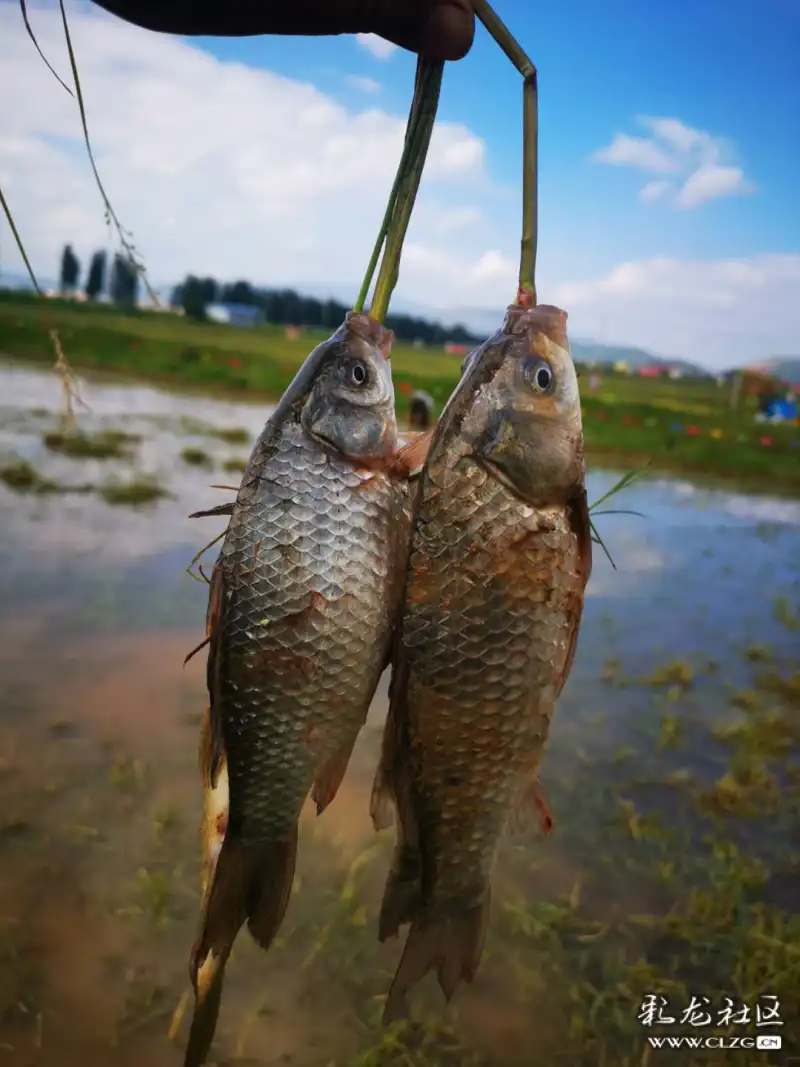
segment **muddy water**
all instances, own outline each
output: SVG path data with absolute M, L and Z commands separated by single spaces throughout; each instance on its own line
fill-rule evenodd
M 0 1065 L 177 1065 L 182 1047 L 166 1037 L 172 1013 L 186 987 L 187 961 L 197 913 L 199 789 L 195 752 L 204 700 L 202 654 L 183 668 L 183 656 L 202 639 L 206 590 L 184 570 L 191 557 L 222 528 L 218 521 L 187 519 L 188 512 L 220 502 L 232 494 L 208 484 L 238 482 L 222 465 L 250 448 L 224 442 L 212 430 L 241 427 L 254 437 L 268 413 L 263 407 L 183 397 L 140 385 L 94 385 L 87 389 L 83 429 L 119 428 L 142 438 L 128 460 L 78 460 L 51 454 L 42 446 L 42 433 L 55 425 L 58 387 L 49 373 L 0 366 L 0 467 L 22 457 L 59 484 L 99 483 L 139 471 L 155 477 L 172 495 L 145 507 L 111 506 L 92 494 L 31 495 L 0 488 Z M 381 1042 L 375 1024 L 400 948 L 377 945 L 373 928 L 390 842 L 371 833 L 367 800 L 387 698 L 384 679 L 339 796 L 321 820 L 306 816 L 295 893 L 280 941 L 267 957 L 241 936 L 231 962 L 215 1051 L 218 1061 L 322 1067 L 392 1063 L 520 1065 L 585 1061 L 559 1058 L 570 1021 L 567 983 L 575 979 L 563 945 L 535 939 L 520 955 L 508 946 L 524 938 L 509 920 L 532 900 L 552 908 L 587 897 L 591 916 L 645 912 L 663 905 L 618 831 L 620 792 L 633 775 L 653 786 L 642 802 L 691 823 L 693 815 L 663 784 L 672 774 L 708 786 L 725 771 L 725 755 L 698 731 L 731 720 L 730 692 L 752 687 L 759 663 L 796 671 L 799 637 L 794 625 L 800 594 L 800 505 L 709 491 L 677 480 L 649 480 L 606 506 L 639 510 L 647 517 L 605 516 L 596 521 L 618 569 L 597 548 L 577 663 L 559 708 L 543 778 L 554 808 L 556 831 L 548 840 L 507 842 L 498 868 L 492 935 L 478 981 L 456 997 L 444 1030 L 435 1023 L 405 1060 Z M 760 843 L 778 871 L 796 827 L 773 821 Z M 426 983 L 416 1000 L 422 1012 L 442 1013 L 436 988 Z M 209 467 L 189 466 L 180 455 L 189 446 L 207 451 Z M 616 481 L 611 472 L 590 476 L 591 500 Z M 679 721 L 684 744 L 664 744 L 664 723 Z M 564 996 L 555 1007 L 547 987 L 563 980 Z M 627 1052 L 607 1062 L 589 1050 L 587 1062 L 628 1063 Z M 639 1005 L 632 1000 L 620 1010 L 633 1020 Z

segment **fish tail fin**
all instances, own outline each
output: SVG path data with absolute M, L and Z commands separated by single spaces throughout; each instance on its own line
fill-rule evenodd
M 213 1040 L 219 1013 L 224 976 L 225 965 L 229 951 L 218 957 L 210 954 L 198 969 L 195 981 L 196 989 L 195 995 L 196 999 L 184 1059 L 184 1067 L 201 1067 L 206 1061 Z
M 184 1067 L 200 1067 L 205 1061 L 213 1039 L 220 1005 L 225 966 L 236 936 L 245 922 L 255 941 L 266 950 L 280 929 L 291 894 L 297 850 L 297 824 L 282 841 L 256 845 L 245 845 L 227 836 L 223 842 L 210 885 L 203 904 L 198 935 L 191 954 L 190 975 L 195 994 L 195 1005 Z
M 420 907 L 421 889 L 421 858 L 418 850 L 400 840 L 397 845 L 391 869 L 387 879 L 380 911 L 378 938 L 383 942 L 399 933 L 400 927 L 412 921 Z
M 418 916 L 411 928 L 402 957 L 388 996 L 383 1017 L 385 1025 L 407 1015 L 406 995 L 409 989 L 431 970 L 436 969 L 439 984 L 447 1000 L 451 999 L 460 981 L 472 982 L 479 966 L 484 944 L 489 912 L 489 896 L 488 891 L 483 903 L 456 916 L 428 919 Z
M 264 849 L 256 869 L 248 918 L 248 929 L 257 944 L 264 949 L 269 948 L 276 936 L 284 919 L 291 894 L 295 870 L 298 842 L 298 827 L 296 822 L 287 838 Z

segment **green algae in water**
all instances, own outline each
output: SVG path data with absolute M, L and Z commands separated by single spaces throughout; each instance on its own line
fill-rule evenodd
M 57 485 L 43 478 L 37 470 L 28 462 L 22 460 L 3 466 L 0 470 L 0 481 L 9 488 L 20 493 L 40 493 L 57 491 Z
M 110 481 L 101 486 L 98 491 L 102 499 L 108 504 L 114 506 L 141 506 L 154 503 L 161 499 L 168 498 L 172 495 L 151 477 L 136 476 L 128 481 Z
M 186 464 L 191 466 L 209 468 L 213 467 L 213 459 L 205 450 L 195 447 L 186 447 L 181 452 L 181 458 Z
M 228 428 L 214 429 L 211 434 L 220 440 L 232 445 L 239 444 L 246 444 L 250 443 L 251 435 L 246 429 L 237 427 Z
M 94 486 L 90 484 L 71 485 L 58 483 L 44 477 L 32 464 L 24 460 L 20 460 L 0 467 L 0 482 L 12 491 L 22 494 L 33 494 L 44 495 L 78 493 L 87 493 L 93 490 Z
M 45 447 L 52 451 L 74 458 L 96 459 L 124 458 L 130 455 L 131 446 L 139 441 L 139 436 L 116 430 L 104 430 L 94 434 L 79 432 L 69 433 L 53 431 L 44 434 L 42 439 Z
M 244 444 L 250 444 L 251 438 L 249 431 L 242 427 L 218 427 L 187 415 L 180 419 L 180 427 L 183 433 L 192 435 L 212 437 L 229 444 L 233 445 Z

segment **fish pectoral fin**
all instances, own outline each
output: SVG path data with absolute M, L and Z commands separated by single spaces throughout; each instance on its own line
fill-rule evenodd
M 234 502 L 230 502 L 205 510 L 201 510 L 190 514 L 188 518 L 213 517 L 219 517 L 232 516 L 234 509 Z
M 195 1006 L 184 1067 L 199 1067 L 205 1062 L 213 1037 L 220 1005 L 225 963 L 241 927 L 247 922 L 251 935 L 262 948 L 267 949 L 277 934 L 284 917 L 292 889 L 297 849 L 297 824 L 284 840 L 256 845 L 246 845 L 227 836 L 224 840 L 209 889 L 203 901 L 198 933 L 191 955 L 190 976 L 195 995 Z
M 218 694 L 218 667 L 220 647 L 222 602 L 223 598 L 223 572 L 221 567 L 215 567 L 211 580 L 206 621 L 206 631 L 209 649 L 206 671 L 206 680 L 209 697 L 209 703 L 202 723 L 200 749 L 200 764 L 204 784 L 215 786 L 219 767 L 225 757 L 225 750 Z
M 388 828 L 394 823 L 394 810 L 397 805 L 398 788 L 395 779 L 407 777 L 407 760 L 404 755 L 407 749 L 405 693 L 407 682 L 407 668 L 395 634 L 389 653 L 389 662 L 392 666 L 389 688 L 389 704 L 382 737 L 380 758 L 372 788 L 370 802 L 370 815 L 376 832 Z
M 418 434 L 415 438 L 398 450 L 392 458 L 393 469 L 397 474 L 410 478 L 417 476 L 422 470 L 426 461 L 434 431 L 432 429 Z
M 546 836 L 552 831 L 554 823 L 549 804 L 538 777 L 534 781 L 526 785 L 520 792 L 510 817 L 508 827 L 511 834 L 528 834 L 534 827 L 542 836 Z
M 377 770 L 373 784 L 370 799 L 370 815 L 375 831 L 386 830 L 394 824 L 394 803 L 390 784 L 382 761 Z
M 489 890 L 482 904 L 461 913 L 439 918 L 419 918 L 412 925 L 398 969 L 388 995 L 383 1018 L 384 1025 L 407 1015 L 407 991 L 431 970 L 436 969 L 439 984 L 447 1000 L 451 999 L 460 981 L 472 982 L 478 969 L 484 945 L 489 913 Z
M 340 749 L 321 770 L 315 779 L 311 793 L 311 797 L 316 806 L 318 816 L 320 816 L 334 799 L 344 778 L 353 750 L 355 739 L 343 745 Z

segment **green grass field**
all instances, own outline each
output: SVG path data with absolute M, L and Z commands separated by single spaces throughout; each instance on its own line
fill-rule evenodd
M 278 397 L 310 350 L 326 335 L 304 329 L 298 338 L 288 338 L 282 327 L 265 326 L 248 329 L 192 321 L 169 314 L 142 312 L 123 313 L 105 306 L 92 306 L 13 293 L 0 293 L 0 354 L 47 364 L 54 359 L 48 330 L 57 327 L 65 354 L 75 369 L 119 373 L 189 388 Z M 611 463 L 705 474 L 739 486 L 800 495 L 800 427 L 791 424 L 765 427 L 754 422 L 752 402 L 735 416 L 730 410 L 726 390 L 712 382 L 636 378 L 606 374 L 598 391 L 590 393 L 584 376 L 584 429 L 590 459 Z M 437 349 L 420 349 L 398 342 L 392 357 L 400 417 L 406 413 L 409 395 L 417 387 L 427 389 L 441 409 L 459 378 L 461 359 Z

